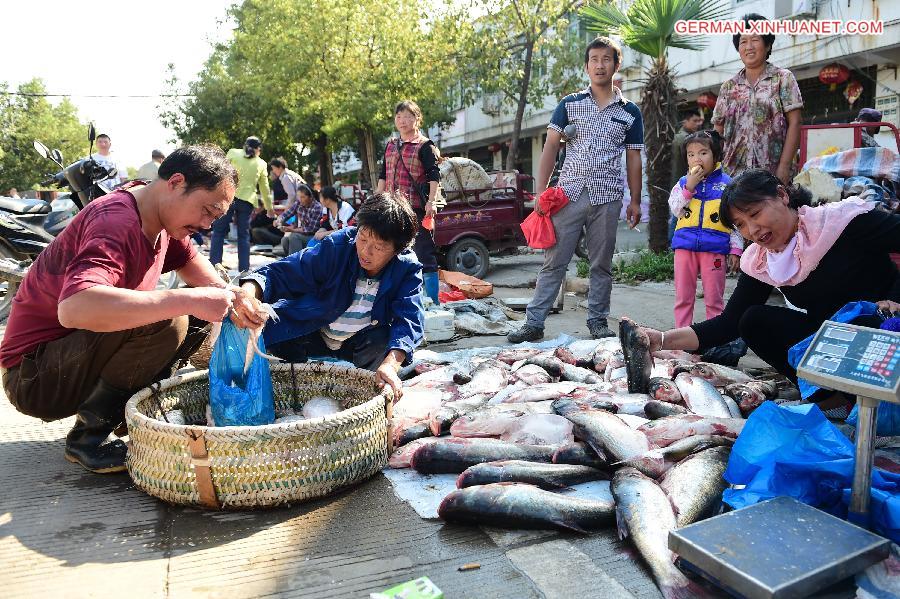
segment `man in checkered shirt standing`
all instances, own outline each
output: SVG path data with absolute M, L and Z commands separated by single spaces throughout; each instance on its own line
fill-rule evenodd
M 558 182 L 570 201 L 552 217 L 558 243 L 545 251 L 543 266 L 539 274 L 534 297 L 528 306 L 526 323 L 507 337 L 511 343 L 540 340 L 544 335 L 544 322 L 564 280 L 567 267 L 574 253 L 582 228 L 586 226 L 586 238 L 590 260 L 590 287 L 588 297 L 588 329 L 593 338 L 616 336 L 607 323 L 612 285 L 612 259 L 623 192 L 620 163 L 623 147 L 625 151 L 630 203 L 625 214 L 631 228 L 641 220 L 641 151 L 643 147 L 643 123 L 640 109 L 624 97 L 611 81 L 622 63 L 622 51 L 616 43 L 605 37 L 597 37 L 587 47 L 585 53 L 585 70 L 590 80 L 590 87 L 565 97 L 553 113 L 539 165 L 536 190 L 538 197 L 546 188 L 554 167 L 564 129 L 573 124 L 578 132 L 566 141 L 566 156 Z M 536 201 L 535 210 L 541 211 Z

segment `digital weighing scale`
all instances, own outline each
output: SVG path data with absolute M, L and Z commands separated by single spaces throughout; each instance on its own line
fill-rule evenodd
M 889 540 L 788 497 L 780 497 L 709 519 L 671 532 L 669 536 L 669 548 L 679 555 L 686 568 L 701 573 L 735 596 L 756 599 L 805 597 L 840 581 L 888 557 L 890 549 Z M 798 375 L 820 387 L 855 394 L 859 408 L 855 463 L 849 521 L 864 524 L 868 519 L 876 424 L 876 412 L 879 401 L 900 402 L 900 333 L 826 321 L 819 329 L 798 367 Z

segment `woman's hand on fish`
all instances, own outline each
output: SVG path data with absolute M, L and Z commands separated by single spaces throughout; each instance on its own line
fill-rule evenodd
M 883 314 L 887 315 L 900 316 L 900 303 L 889 300 L 883 300 L 876 303 L 877 307 Z
M 231 288 L 234 297 L 231 318 L 232 322 L 239 328 L 243 328 L 258 329 L 264 325 L 268 316 L 265 310 L 263 310 L 259 300 L 255 296 L 251 288 L 243 286 L 239 288 L 235 287 Z
M 649 350 L 651 354 L 662 349 L 662 332 L 646 327 L 641 327 L 641 330 L 648 336 L 649 342 Z

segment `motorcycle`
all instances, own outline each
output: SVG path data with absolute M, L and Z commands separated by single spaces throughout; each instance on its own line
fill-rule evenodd
M 51 203 L 43 200 L 0 197 L 0 322 L 5 321 L 10 312 L 14 296 L 33 261 L 73 219 L 76 213 L 93 200 L 111 192 L 102 182 L 117 175 L 115 168 L 108 169 L 97 163 L 92 157 L 96 131 L 92 123 L 88 131 L 90 149 L 87 157 L 64 167 L 63 156 L 58 149 L 51 150 L 37 139 L 33 143 L 34 150 L 43 158 L 52 161 L 61 170 L 42 182 L 41 186 L 68 187 L 72 190 L 71 199 L 76 208 L 75 212 L 61 207 L 55 210 Z M 162 278 L 160 284 L 165 288 L 176 288 L 179 282 L 176 274 L 172 272 Z

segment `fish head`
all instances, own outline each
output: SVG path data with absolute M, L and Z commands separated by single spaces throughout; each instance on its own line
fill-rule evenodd
M 710 365 L 702 363 L 695 363 L 690 371 L 694 375 L 707 380 L 712 381 L 717 378 L 717 374 Z
M 680 399 L 681 395 L 673 381 L 662 377 L 655 377 L 650 379 L 648 394 L 655 399 L 662 401 L 675 401 Z

